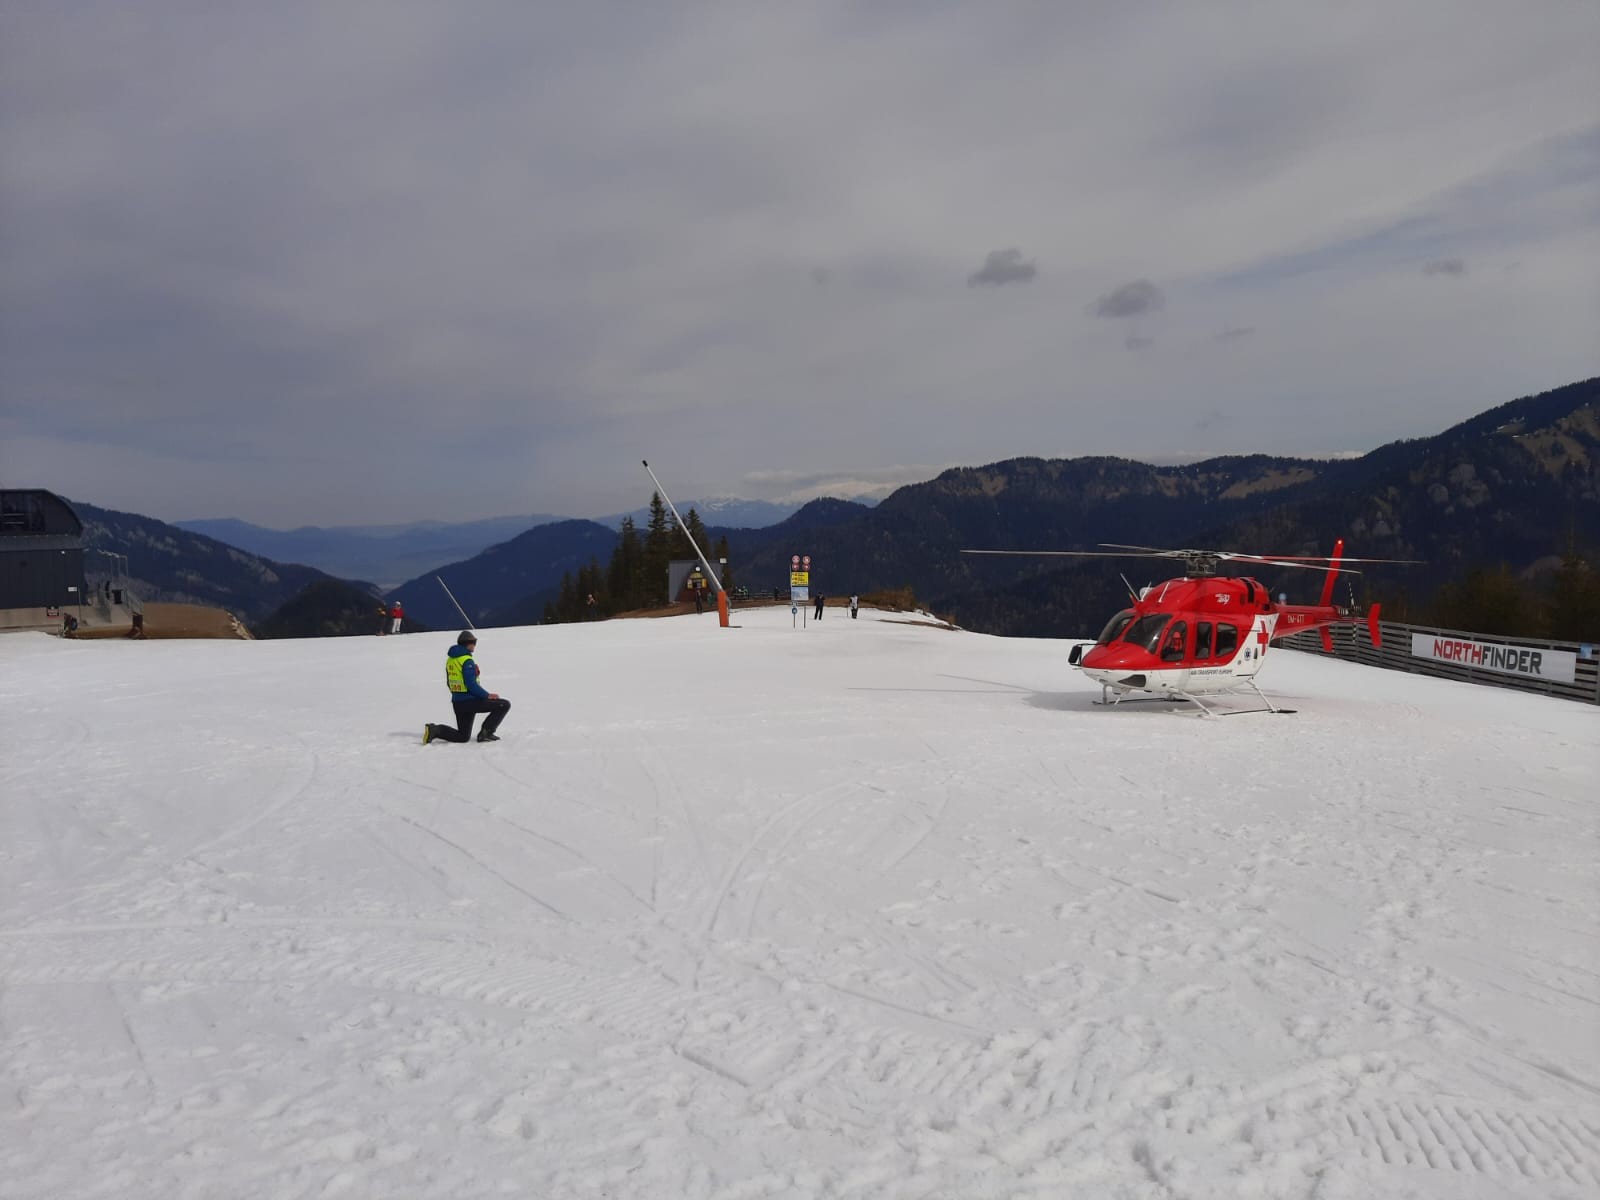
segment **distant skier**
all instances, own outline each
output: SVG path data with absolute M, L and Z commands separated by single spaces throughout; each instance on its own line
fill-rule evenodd
M 815 598 L 815 608 L 814 617 L 818 620 L 822 619 L 825 599 L 825 596 L 819 592 Z
M 389 611 L 388 607 L 380 603 L 376 609 L 378 619 L 377 634 L 380 636 L 386 635 L 389 629 L 390 621 Z
M 852 619 L 857 619 L 859 603 L 859 598 L 856 594 L 852 594 L 849 599 L 849 611 Z
M 401 602 L 397 599 L 394 603 L 390 611 L 392 622 L 391 634 L 400 634 L 404 614 Z
M 473 656 L 477 641 L 475 634 L 469 630 L 463 630 L 447 653 L 445 676 L 450 693 L 457 727 L 430 723 L 425 726 L 423 743 L 427 744 L 436 738 L 457 743 L 472 741 L 472 731 L 478 713 L 490 714 L 476 740 L 480 743 L 498 741 L 495 731 L 509 711 L 510 702 L 483 688 L 479 680 L 479 672 Z

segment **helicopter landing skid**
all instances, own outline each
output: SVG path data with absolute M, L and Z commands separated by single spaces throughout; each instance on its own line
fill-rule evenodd
M 1262 703 L 1263 707 L 1251 709 L 1233 710 L 1217 708 L 1190 693 L 1178 690 L 1169 690 L 1156 695 L 1132 697 L 1125 690 L 1113 698 L 1109 698 L 1112 690 L 1108 685 L 1102 685 L 1102 700 L 1090 702 L 1097 706 L 1115 707 L 1124 703 L 1161 702 L 1169 703 L 1182 702 L 1192 703 L 1206 717 L 1216 717 L 1253 714 L 1265 712 L 1282 715 L 1294 715 L 1298 710 L 1275 706 L 1259 689 L 1252 679 L 1243 679 L 1240 684 L 1253 692 Z
M 1107 696 L 1111 689 L 1103 687 L 1103 699 L 1091 701 L 1092 706 L 1115 707 L 1126 704 L 1151 703 L 1175 703 L 1192 701 L 1190 696 L 1167 693 L 1139 696 L 1134 696 L 1124 692 L 1114 697 Z

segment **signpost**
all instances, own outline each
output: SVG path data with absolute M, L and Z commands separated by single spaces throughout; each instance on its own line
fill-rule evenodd
M 809 586 L 811 559 L 809 555 L 792 555 L 790 577 L 791 607 L 792 618 L 796 613 L 800 614 L 800 626 L 805 627 L 809 605 Z

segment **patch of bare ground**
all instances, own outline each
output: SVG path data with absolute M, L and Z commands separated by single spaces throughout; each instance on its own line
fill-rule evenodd
M 1296 467 L 1284 470 L 1270 471 L 1252 480 L 1242 481 L 1231 486 L 1222 493 L 1223 499 L 1235 499 L 1258 493 L 1278 490 L 1300 484 L 1316 478 L 1317 472 L 1313 469 L 1305 467 Z
M 956 625 L 938 618 L 918 619 L 896 618 L 883 618 L 885 623 L 894 623 L 926 627 L 947 631 L 959 631 L 960 627 Z
M 252 635 L 238 619 L 223 609 L 199 605 L 172 603 L 146 603 L 143 608 L 143 631 L 146 639 L 228 638 L 253 641 Z M 132 636 L 132 624 L 120 623 L 113 625 L 80 628 L 76 634 L 77 640 L 122 638 Z

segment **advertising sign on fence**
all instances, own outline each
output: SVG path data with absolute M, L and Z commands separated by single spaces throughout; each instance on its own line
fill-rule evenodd
M 1439 634 L 1413 632 L 1411 654 L 1415 657 L 1455 664 L 1520 677 L 1566 683 L 1575 681 L 1577 655 L 1570 651 L 1482 642 Z

